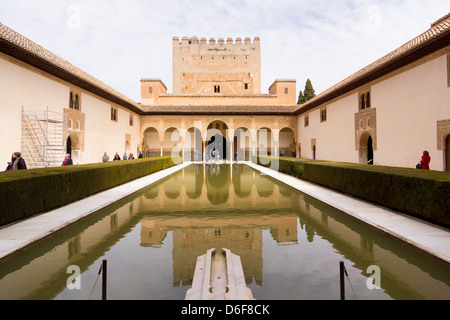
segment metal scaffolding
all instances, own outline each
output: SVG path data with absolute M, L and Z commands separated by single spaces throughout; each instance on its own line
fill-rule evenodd
M 63 161 L 66 150 L 66 143 L 65 136 L 67 128 L 67 119 L 66 114 L 49 111 L 47 106 L 46 111 L 34 111 L 26 110 L 22 106 L 22 142 L 21 144 L 22 154 L 29 168 L 39 168 L 60 166 Z

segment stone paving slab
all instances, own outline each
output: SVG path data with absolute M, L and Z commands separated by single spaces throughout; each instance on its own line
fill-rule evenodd
M 186 163 L 163 170 L 150 175 L 130 182 L 79 201 L 66 206 L 5 227 L 0 228 L 0 259 L 4 258 L 13 253 L 24 248 L 29 245 L 95 212 L 162 179 L 190 165 L 187 161 Z
M 450 231 L 444 228 L 427 223 L 406 215 L 360 200 L 354 198 L 294 177 L 250 162 L 245 162 L 245 164 L 259 171 L 263 174 L 271 177 L 339 210 L 383 231 L 449 263 L 450 263 Z

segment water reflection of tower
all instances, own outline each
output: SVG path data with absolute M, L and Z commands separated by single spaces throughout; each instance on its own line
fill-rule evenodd
M 207 250 L 214 248 L 218 249 L 225 248 L 240 256 L 247 282 L 262 285 L 262 246 L 263 230 L 270 230 L 271 235 L 278 245 L 297 244 L 297 216 L 289 209 L 291 204 L 299 202 L 297 198 L 287 187 L 275 184 L 270 179 L 260 176 L 248 167 L 212 164 L 200 166 L 189 166 L 176 179 L 168 181 L 170 185 L 161 185 L 160 190 L 150 189 L 145 198 L 149 202 L 141 206 L 150 214 L 141 221 L 141 245 L 156 248 L 162 245 L 165 238 L 171 231 L 173 239 L 173 286 L 191 286 L 197 257 L 205 254 Z

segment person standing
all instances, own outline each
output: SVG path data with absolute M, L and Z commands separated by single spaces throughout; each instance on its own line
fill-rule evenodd
M 105 152 L 102 158 L 102 161 L 105 163 L 109 161 L 109 157 L 106 152 Z
M 123 158 L 123 160 L 127 160 L 128 158 L 126 154 L 127 153 L 124 153 Z
M 121 159 L 119 155 L 118 156 L 118 152 L 116 152 L 115 157 L 114 155 L 113 161 L 120 161 Z
M 16 152 L 12 154 L 12 158 L 13 162 L 12 165 L 12 169 L 13 171 L 20 170 L 27 170 L 27 168 L 25 160 L 21 157 L 21 153 L 20 152 Z
M 70 154 L 66 154 L 65 158 L 63 162 L 62 166 L 69 166 L 73 165 L 73 162 L 70 156 Z
M 431 158 L 428 151 L 424 151 L 420 163 L 420 169 L 423 170 L 430 170 L 429 163 L 430 165 L 431 159 Z

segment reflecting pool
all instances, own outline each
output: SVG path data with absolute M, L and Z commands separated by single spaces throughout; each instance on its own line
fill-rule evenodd
M 192 165 L 153 185 L 116 203 L 0 262 L 0 299 L 34 299 L 101 300 L 101 277 L 96 284 L 101 263 L 105 258 L 108 262 L 108 299 L 134 299 L 183 300 L 191 285 L 197 257 L 212 248 L 226 248 L 240 256 L 247 284 L 257 300 L 340 299 L 339 262 L 344 261 L 349 276 L 346 280 L 346 299 L 450 299 L 450 266 L 445 263 L 320 202 L 266 176 L 245 165 L 212 165 Z M 69 289 L 67 283 L 72 273 L 67 271 L 69 266 L 77 266 L 81 272 L 77 288 Z M 373 288 L 373 284 L 380 284 L 380 289 Z

